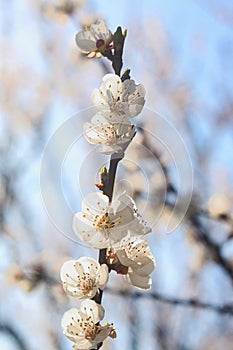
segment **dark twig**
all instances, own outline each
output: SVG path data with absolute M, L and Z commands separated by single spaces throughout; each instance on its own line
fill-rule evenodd
M 204 309 L 208 311 L 212 311 L 221 314 L 227 314 L 233 316 L 233 303 L 230 303 L 221 305 L 217 305 L 209 303 L 203 302 L 195 298 L 185 299 L 174 297 L 170 297 L 157 292 L 147 293 L 133 292 L 117 290 L 109 288 L 106 288 L 105 291 L 114 295 L 126 298 L 144 298 L 153 299 L 157 301 L 173 305 L 185 307 L 190 307 L 200 309 Z
M 22 338 L 15 329 L 11 326 L 7 324 L 4 324 L 0 323 L 0 332 L 4 333 L 8 335 L 14 340 L 17 345 L 19 349 L 24 350 L 28 350 L 28 349 L 23 339 Z
M 197 214 L 195 215 L 189 218 L 189 219 L 191 223 L 195 228 L 195 237 L 199 240 L 207 247 L 208 247 L 212 255 L 213 259 L 218 265 L 222 267 L 222 268 L 229 277 L 233 285 L 233 267 L 229 261 L 225 258 L 223 256 L 221 251 L 221 247 L 218 243 L 214 242 L 208 233 Z
M 113 195 L 115 178 L 116 176 L 117 167 L 119 162 L 123 157 L 125 153 L 121 153 L 121 156 L 116 153 L 111 155 L 110 164 L 108 172 L 108 177 L 107 184 L 104 184 L 103 188 L 102 189 L 104 194 L 108 196 L 109 200 L 109 203 L 111 203 Z M 106 263 L 106 257 L 107 249 L 101 249 L 99 252 L 99 263 L 102 264 Z M 99 290 L 99 292 L 93 299 L 99 304 L 101 304 L 103 292 L 102 290 Z M 102 347 L 102 343 L 99 343 L 97 349 L 99 349 Z
M 116 153 L 111 156 L 109 169 L 108 172 L 108 176 L 107 181 L 102 188 L 104 194 L 108 196 L 109 200 L 109 203 L 111 203 L 113 195 L 114 185 L 117 168 L 119 161 L 123 158 L 123 154 L 121 154 L 121 156 Z M 106 249 L 101 249 L 99 252 L 99 263 L 102 264 L 106 263 Z M 101 304 L 102 297 L 103 291 L 99 289 L 99 293 L 94 297 L 94 299 L 97 303 Z

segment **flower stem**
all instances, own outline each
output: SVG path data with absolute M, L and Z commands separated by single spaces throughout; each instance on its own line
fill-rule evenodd
M 117 168 L 119 161 L 123 158 L 124 154 L 118 155 L 120 154 L 115 153 L 114 155 L 113 153 L 110 159 L 110 163 L 108 173 L 108 180 L 103 189 L 103 193 L 108 196 L 109 200 L 109 203 L 111 203 L 113 196 L 114 186 Z M 106 263 L 106 255 L 107 249 L 100 249 L 99 254 L 99 261 L 100 265 Z M 99 293 L 94 297 L 94 299 L 98 304 L 101 304 L 103 291 L 99 289 Z
M 106 185 L 104 185 L 103 192 L 104 194 L 108 196 L 109 200 L 109 203 L 111 203 L 113 196 L 114 186 L 117 168 L 119 162 L 124 156 L 124 152 L 120 155 L 116 153 L 111 155 L 110 162 L 108 173 L 108 180 Z M 100 249 L 99 252 L 99 261 L 100 265 L 106 263 L 106 259 L 107 249 Z M 103 294 L 103 290 L 99 289 L 99 293 L 97 293 L 93 299 L 96 303 L 101 304 Z M 99 349 L 102 347 L 103 343 L 101 343 L 97 345 L 97 349 Z
M 124 148 L 121 153 L 114 153 L 111 155 L 109 168 L 108 171 L 108 178 L 107 182 L 102 189 L 104 194 L 108 196 L 109 200 L 109 204 L 112 202 L 114 187 L 115 180 L 118 163 L 122 160 L 124 156 L 124 152 L 128 146 L 132 139 L 127 143 L 126 143 Z M 126 32 L 122 33 L 121 27 L 118 27 L 116 32 L 114 36 L 114 56 L 108 57 L 112 62 L 112 66 L 114 70 L 115 74 L 119 76 L 123 65 L 123 61 L 122 59 L 124 43 L 126 35 Z M 107 249 L 100 249 L 99 254 L 99 265 L 106 263 L 106 259 Z M 103 290 L 99 289 L 99 293 L 93 298 L 98 304 L 101 304 L 103 294 Z M 102 347 L 103 343 L 97 344 L 97 349 L 100 349 Z M 132 138 L 136 135 L 134 134 Z
M 115 153 L 111 156 L 109 169 L 108 172 L 108 180 L 107 185 L 104 190 L 104 194 L 108 196 L 110 204 L 112 201 L 114 186 L 115 178 L 118 164 L 121 159 L 122 159 L 124 155 L 122 154 L 120 155 L 116 153 Z
M 114 153 L 111 155 L 109 168 L 108 173 L 108 177 L 106 182 L 102 188 L 103 193 L 108 196 L 110 204 L 112 201 L 113 196 L 115 179 L 117 170 L 118 164 L 124 157 L 124 153 L 126 149 L 129 145 L 136 133 L 135 133 L 130 141 L 126 142 L 124 146 L 121 153 Z M 106 263 L 106 257 L 107 249 L 100 249 L 99 254 L 99 261 L 100 265 Z M 103 291 L 99 289 L 99 293 L 92 299 L 94 300 L 99 304 L 101 304 Z

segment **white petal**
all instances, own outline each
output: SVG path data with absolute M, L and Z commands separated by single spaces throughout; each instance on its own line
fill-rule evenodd
M 96 50 L 97 49 L 96 45 L 96 41 L 94 36 L 93 35 L 90 31 L 82 31 L 78 33 L 77 33 L 75 37 L 75 40 L 77 45 L 81 51 L 81 52 L 86 53 L 88 53 Z
M 116 251 L 117 256 L 120 261 L 121 264 L 125 266 L 130 267 L 133 269 L 136 269 L 137 267 L 137 263 L 132 260 L 129 258 L 128 257 L 124 249 L 120 249 Z
M 106 93 L 108 89 L 111 93 L 113 97 L 117 98 L 122 92 L 122 84 L 121 80 L 119 76 L 115 74 L 106 74 L 103 78 L 103 82 L 100 88 L 106 95 Z
M 112 328 L 111 326 L 105 326 L 103 327 L 102 327 L 101 331 L 97 335 L 95 339 L 95 341 L 97 344 L 105 340 L 108 336 Z
M 76 261 L 79 262 L 83 267 L 85 272 L 88 272 L 89 270 L 89 265 L 94 266 L 95 270 L 97 267 L 97 270 L 100 266 L 99 263 L 93 258 L 84 256 L 80 258 Z
M 144 105 L 144 103 L 142 104 L 133 104 L 133 103 L 129 105 L 129 111 L 130 117 L 133 117 L 131 118 L 135 117 L 140 114 Z
M 92 247 L 96 249 L 101 249 L 109 247 L 109 241 L 108 237 L 106 238 L 100 231 L 96 231 L 95 228 L 91 227 L 92 226 L 85 224 L 87 223 L 83 221 L 82 213 L 78 213 L 74 216 L 73 223 L 73 228 L 77 236 L 84 242 Z
M 91 123 L 94 124 L 98 125 L 101 124 L 109 124 L 108 120 L 100 113 L 98 113 L 91 119 Z
M 94 106 L 99 107 L 103 107 L 103 106 L 107 107 L 107 110 L 109 110 L 109 108 L 107 100 L 105 95 L 102 94 L 104 93 L 100 90 L 96 88 L 95 88 L 92 93 L 92 101 L 94 105 Z
M 83 235 L 84 233 L 93 234 L 93 230 L 92 222 L 84 217 L 82 212 L 79 212 L 75 214 L 73 220 L 73 228 L 76 234 L 79 238 L 83 240 Z
M 90 257 L 83 257 L 78 260 L 82 263 L 82 264 L 84 267 L 86 273 L 87 271 L 90 275 L 90 277 L 96 277 L 97 275 L 97 271 L 99 270 L 100 266 L 100 264 L 94 259 Z
M 100 193 L 94 192 L 90 193 L 84 198 L 84 199 L 82 203 L 82 212 L 91 212 L 95 215 L 97 214 L 101 214 L 103 215 L 106 211 L 108 204 L 109 200 L 107 196 Z
M 136 92 L 134 93 L 134 97 L 137 98 L 139 97 L 144 98 L 145 96 L 146 91 L 145 90 L 144 86 L 141 84 L 137 85 L 136 86 Z
M 110 245 L 109 245 L 110 247 L 115 245 L 116 243 L 120 242 L 123 238 L 127 236 L 128 232 L 127 225 L 125 225 L 125 227 L 120 226 L 120 227 L 113 228 L 111 229 L 109 237 Z
M 151 288 L 152 281 L 150 277 L 148 276 L 140 276 L 135 273 L 128 273 L 125 277 L 128 283 L 140 289 L 144 289 L 146 290 Z
M 86 257 L 84 257 L 75 261 L 74 265 L 75 269 L 77 275 L 82 275 L 84 272 L 84 267 L 82 261 L 83 263 L 83 259 L 84 258 L 85 261 Z
M 110 111 L 108 106 L 108 109 L 105 108 L 107 107 L 101 107 L 103 108 L 98 108 L 104 115 L 107 120 L 111 123 L 125 123 L 129 122 L 130 115 L 128 115 L 125 111 L 121 113 L 116 110 L 117 111 Z
M 65 312 L 62 318 L 61 324 L 63 329 L 66 330 L 68 326 L 72 323 L 72 318 L 73 316 L 76 320 L 78 318 L 79 314 L 78 315 L 79 310 L 75 308 L 72 308 Z
M 74 344 L 72 348 L 75 350 L 85 350 L 96 349 L 93 346 L 92 340 L 91 342 L 90 340 L 83 338 L 85 337 L 80 338 L 82 337 L 77 337 L 77 342 Z
M 97 282 L 100 289 L 103 290 L 105 287 L 108 280 L 109 274 L 108 270 L 108 266 L 106 264 L 102 264 L 100 267 L 98 274 Z
M 128 79 L 123 82 L 122 90 L 122 94 L 121 99 L 123 100 L 127 100 L 129 101 L 130 99 L 136 91 L 136 85 L 134 81 L 130 79 Z
M 75 279 L 76 281 L 77 273 L 74 266 L 75 266 L 76 261 L 74 260 L 68 260 L 70 261 L 66 261 L 62 266 L 60 270 L 60 277 L 63 282 L 70 282 L 70 280 L 67 276 L 68 273 L 70 277 Z
M 88 142 L 92 144 L 100 144 L 102 143 L 102 139 L 98 134 L 98 128 L 92 124 L 87 122 L 85 124 L 84 122 L 83 129 L 84 135 Z
M 85 298 L 85 297 L 82 291 L 80 290 L 76 287 L 72 287 L 66 284 L 64 284 L 63 287 L 66 293 L 71 296 L 81 300 L 81 299 Z
M 92 319 L 94 323 L 98 323 L 99 321 L 103 319 L 104 315 L 104 308 L 100 305 L 95 302 L 96 301 L 90 300 L 84 300 L 86 301 L 82 301 L 80 307 L 80 311 Z
M 133 201 L 132 198 L 126 195 L 120 195 L 114 202 L 113 200 L 112 206 L 113 214 L 111 214 L 112 221 L 116 222 L 120 223 L 115 226 L 117 227 L 121 227 L 121 229 L 128 229 L 133 225 L 134 225 L 134 221 L 136 220 L 135 213 L 135 206 Z
M 105 237 L 104 236 L 100 231 L 94 231 L 96 232 L 88 233 L 84 233 L 82 237 L 82 240 L 92 247 L 96 249 L 102 249 L 107 248 L 110 246 L 109 239 Z
M 136 269 L 136 273 L 141 276 L 146 276 L 150 275 L 155 268 L 155 260 L 148 257 L 143 257 L 142 264 L 143 265 L 137 268 Z
M 98 19 L 94 25 L 93 23 L 90 27 L 91 32 L 96 39 L 103 39 L 104 41 L 109 40 L 112 34 L 111 32 L 106 25 L 105 21 Z

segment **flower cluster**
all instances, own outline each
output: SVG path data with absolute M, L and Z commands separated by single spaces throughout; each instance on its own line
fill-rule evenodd
M 135 134 L 135 126 L 131 124 L 130 119 L 137 116 L 141 111 L 145 102 L 145 90 L 142 84 L 136 85 L 134 80 L 128 79 L 122 82 L 119 76 L 112 74 L 108 74 L 103 77 L 103 81 L 99 89 L 93 90 L 92 99 L 94 106 L 100 111 L 92 118 L 91 122 L 84 123 L 84 135 L 89 142 L 101 146 L 98 150 L 103 153 L 108 154 L 116 153 L 124 150 L 125 146 L 131 141 Z
M 62 325 L 63 331 L 67 338 L 74 342 L 73 350 L 80 350 L 97 349 L 97 345 L 99 344 L 109 336 L 114 338 L 115 334 L 114 327 L 108 323 L 102 326 L 99 322 L 103 319 L 104 315 L 104 311 L 103 307 L 92 300 L 85 300 L 81 302 L 80 309 L 73 308 L 67 311 L 63 316 L 62 321 Z
M 80 240 L 95 249 L 100 249 L 99 262 L 89 257 L 82 257 L 76 260 L 66 261 L 61 268 L 60 276 L 62 281 L 64 290 L 68 295 L 81 300 L 80 309 L 72 308 L 63 315 L 62 324 L 64 333 L 74 344 L 72 348 L 78 350 L 99 349 L 103 341 L 108 337 L 116 338 L 116 331 L 112 324 L 106 323 L 101 325 L 104 315 L 104 307 L 100 305 L 103 291 L 108 281 L 109 272 L 113 270 L 122 275 L 129 284 L 138 288 L 146 290 L 151 288 L 152 281 L 150 276 L 155 267 L 155 260 L 144 236 L 152 231 L 146 224 L 138 212 L 135 202 L 131 197 L 124 193 L 113 198 L 113 188 L 110 184 L 112 177 L 114 185 L 115 174 L 111 173 L 111 166 L 109 171 L 104 171 L 101 175 L 101 183 L 96 186 L 102 191 L 90 193 L 83 199 L 81 211 L 75 214 L 73 220 L 73 229 Z M 141 112 L 145 102 L 145 90 L 142 84 L 137 85 L 127 74 L 120 77 L 119 73 L 105 75 L 100 88 L 93 91 L 92 100 L 98 112 L 90 121 L 84 124 L 84 135 L 88 142 L 99 146 L 98 151 L 110 155 L 115 155 L 119 160 L 123 158 L 125 150 L 132 140 L 136 132 L 135 125 L 131 124 L 131 119 L 137 116 Z M 97 22 L 76 35 L 76 42 L 81 51 L 90 57 L 102 55 L 112 60 L 115 72 L 119 71 L 119 61 L 115 61 L 114 55 L 115 51 L 114 46 L 115 41 L 123 51 L 124 37 L 118 29 L 113 35 L 102 20 L 98 20 Z

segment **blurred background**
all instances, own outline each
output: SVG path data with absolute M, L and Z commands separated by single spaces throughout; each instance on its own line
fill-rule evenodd
M 106 309 L 106 321 L 113 322 L 118 332 L 118 339 L 106 341 L 102 349 L 157 350 L 231 350 L 233 342 L 233 212 L 232 208 L 233 192 L 233 87 L 232 83 L 233 69 L 233 4 L 226 0 L 129 1 L 59 0 L 55 1 L 1 0 L 0 5 L 0 78 L 1 123 L 0 132 L 0 311 L 0 348 L 4 350 L 69 350 L 72 344 L 62 334 L 60 320 L 64 311 L 77 305 L 77 301 L 65 295 L 59 281 L 59 268 L 65 260 L 86 255 L 96 257 L 98 252 L 80 244 L 72 231 L 72 214 L 79 210 L 83 194 L 94 190 L 100 167 L 108 162 L 108 157 L 96 155 L 94 148 L 82 138 L 82 124 L 90 118 L 91 94 L 93 89 L 100 86 L 103 75 L 113 70 L 105 59 L 88 59 L 80 54 L 74 43 L 74 37 L 84 24 L 91 24 L 98 18 L 104 19 L 113 33 L 119 25 L 128 29 L 124 57 L 124 68 L 130 68 L 132 78 L 146 87 L 146 109 L 135 121 L 140 127 L 133 143 L 129 147 L 126 158 L 119 167 L 116 191 L 126 190 L 133 196 L 144 217 L 155 224 L 153 232 L 148 238 L 158 266 L 153 274 L 153 290 L 134 295 L 136 290 L 129 287 L 120 276 L 111 274 L 109 288 L 104 294 L 103 303 Z M 180 216 L 179 207 L 174 205 L 181 187 L 184 203 L 191 190 L 192 196 L 190 206 L 182 222 L 173 233 L 167 235 L 167 224 L 174 206 L 173 220 Z M 192 173 L 184 172 L 191 165 L 183 159 L 186 152 L 190 155 L 195 185 L 192 192 Z M 160 116 L 165 120 L 165 140 L 156 137 L 157 131 L 161 131 Z M 177 140 L 183 140 L 185 146 L 176 149 Z M 177 176 L 177 164 L 183 177 Z

